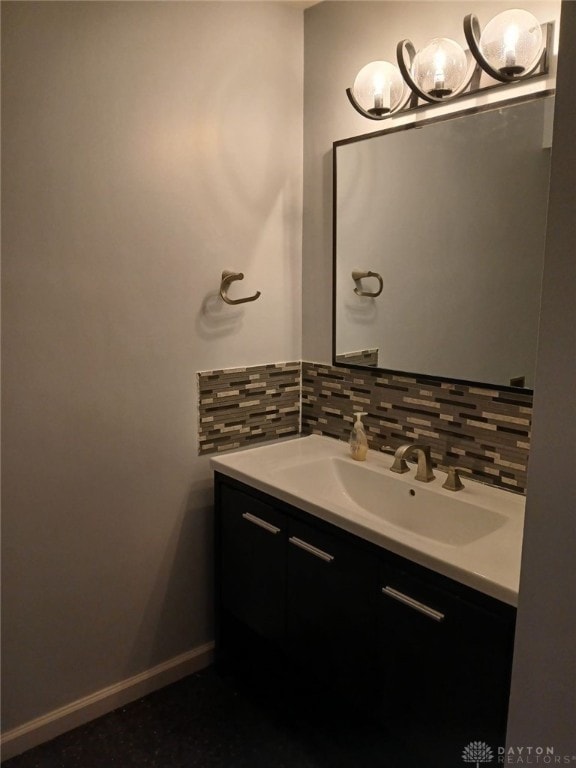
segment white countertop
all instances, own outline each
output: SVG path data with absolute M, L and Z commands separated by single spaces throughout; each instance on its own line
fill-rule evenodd
M 291 440 L 280 441 L 211 458 L 211 464 L 214 470 L 251 486 L 377 545 L 513 606 L 517 606 L 524 516 L 524 497 L 472 481 L 463 475 L 464 489 L 455 493 L 441 488 L 446 475 L 436 469 L 437 479 L 432 483 L 424 484 L 415 480 L 413 468 L 408 474 L 398 475 L 389 472 L 393 457 L 370 450 L 364 467 L 380 474 L 389 485 L 391 478 L 411 494 L 427 492 L 435 495 L 433 501 L 441 506 L 443 496 L 448 504 L 455 498 L 463 502 L 461 515 L 466 515 L 466 506 L 471 505 L 476 516 L 486 509 L 486 515 L 497 513 L 505 516 L 505 523 L 487 534 L 468 542 L 452 544 L 412 532 L 383 519 L 367 514 L 346 491 L 334 483 L 327 483 L 311 471 L 306 482 L 300 482 L 298 474 L 291 473 L 291 468 L 310 465 L 323 459 L 336 459 L 358 465 L 349 455 L 349 448 L 345 442 L 314 435 Z

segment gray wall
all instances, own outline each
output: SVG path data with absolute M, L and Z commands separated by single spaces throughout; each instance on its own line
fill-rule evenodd
M 12 2 L 2 3 L 3 173 L 3 571 L 3 711 L 6 730 L 168 659 L 212 639 L 211 542 L 211 482 L 208 459 L 197 457 L 196 370 L 300 358 L 300 327 L 303 11 L 280 3 Z M 224 268 L 246 272 L 234 295 L 263 291 L 259 302 L 236 308 L 225 306 L 215 295 Z
M 559 755 L 576 755 L 576 543 L 576 399 L 573 394 L 576 378 L 576 148 L 576 106 L 574 86 L 576 79 L 576 2 L 564 2 L 562 9 L 561 43 L 556 106 L 548 228 L 534 405 L 533 438 L 530 462 L 517 629 L 508 736 L 509 745 L 550 744 Z

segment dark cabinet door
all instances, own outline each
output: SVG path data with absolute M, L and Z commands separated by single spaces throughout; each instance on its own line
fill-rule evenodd
M 273 507 L 246 493 L 224 484 L 220 485 L 220 558 L 221 562 L 220 583 L 222 608 L 264 638 L 281 642 L 285 631 L 286 536 L 287 524 L 285 515 Z
M 367 681 L 374 678 L 375 652 L 373 639 L 375 624 L 370 602 L 370 586 L 377 574 L 377 561 L 342 538 L 299 521 L 291 520 L 289 524 L 287 592 L 287 624 L 288 646 L 293 656 L 322 679 L 335 685 L 354 698 L 363 698 Z
M 378 646 L 380 691 L 379 698 L 380 716 L 398 723 L 417 742 L 428 747 L 429 766 L 457 764 L 466 745 L 472 741 L 483 741 L 495 748 L 504 744 L 513 640 L 513 610 L 494 611 L 438 587 L 410 572 L 383 564 L 378 592 Z

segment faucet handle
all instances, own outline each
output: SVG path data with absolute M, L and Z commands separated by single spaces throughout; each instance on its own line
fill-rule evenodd
M 460 478 L 459 471 L 457 467 L 452 466 L 448 468 L 447 473 L 447 478 L 442 487 L 447 490 L 453 491 L 457 491 L 461 490 L 465 487 Z

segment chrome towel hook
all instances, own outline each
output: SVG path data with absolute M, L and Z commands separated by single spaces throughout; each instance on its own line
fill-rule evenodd
M 244 274 L 232 272 L 233 271 L 223 270 L 222 275 L 220 293 L 221 298 L 228 304 L 233 305 L 254 301 L 260 297 L 261 293 L 259 290 L 252 296 L 236 299 L 230 299 L 227 294 L 230 284 L 235 281 L 244 279 Z
M 382 293 L 383 287 L 383 280 L 380 274 L 370 271 L 366 271 L 354 270 L 352 273 L 352 278 L 356 284 L 354 291 L 358 296 L 373 297 L 377 297 Z M 361 279 L 370 277 L 376 277 L 379 283 L 379 289 L 375 292 L 370 292 L 362 290 L 361 283 Z

